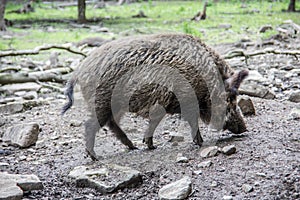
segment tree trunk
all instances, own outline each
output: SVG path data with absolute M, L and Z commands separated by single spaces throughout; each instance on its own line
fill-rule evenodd
M 286 10 L 290 12 L 294 12 L 297 10 L 295 8 L 296 0 L 290 0 L 289 7 L 288 5 L 288 10 Z
M 78 22 L 81 23 L 85 23 L 87 21 L 86 18 L 85 14 L 86 6 L 85 0 L 78 0 Z
M 4 17 L 5 12 L 6 0 L 0 0 L 0 31 L 6 31 L 6 27 Z

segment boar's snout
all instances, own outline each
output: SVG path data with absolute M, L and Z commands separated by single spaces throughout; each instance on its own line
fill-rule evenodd
M 235 106 L 235 108 L 228 108 L 226 116 L 226 118 L 223 129 L 226 130 L 226 129 L 230 131 L 235 134 L 240 134 L 246 131 L 247 131 L 246 125 L 244 121 L 243 116 L 238 106 Z

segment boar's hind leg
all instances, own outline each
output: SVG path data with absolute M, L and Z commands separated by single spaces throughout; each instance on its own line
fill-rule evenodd
M 96 117 L 92 117 L 87 121 L 85 123 L 85 138 L 86 150 L 89 155 L 92 159 L 93 160 L 97 160 L 96 153 L 94 152 L 95 136 L 98 131 L 99 131 L 100 127 L 100 126 Z
M 148 147 L 148 149 L 156 149 L 156 148 L 153 144 L 153 135 L 156 128 L 165 115 L 166 113 L 165 108 L 158 104 L 155 104 L 151 109 L 149 113 L 149 119 L 150 117 L 149 125 L 148 129 L 143 139 L 143 143 L 146 143 Z
M 156 128 L 162 119 L 163 118 L 163 114 L 162 116 L 158 116 L 154 118 L 150 118 L 148 131 L 147 132 L 144 136 L 143 141 L 143 143 L 147 144 L 149 150 L 150 149 L 156 149 L 156 148 L 153 144 L 153 135 Z
M 126 135 L 122 130 L 117 124 L 113 118 L 112 116 L 108 123 L 108 125 L 109 127 L 116 136 L 124 145 L 128 146 L 129 149 L 134 150 L 132 149 L 137 149 L 137 147 L 135 147 L 131 141 L 130 141 Z

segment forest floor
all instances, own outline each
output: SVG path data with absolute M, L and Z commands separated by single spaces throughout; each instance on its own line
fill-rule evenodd
M 245 118 L 248 131 L 240 135 L 234 135 L 227 131 L 209 135 L 207 127 L 199 121 L 201 132 L 205 142 L 202 148 L 192 143 L 189 125 L 176 116 L 166 116 L 155 131 L 154 140 L 157 149 L 149 151 L 142 142 L 143 134 L 147 130 L 148 120 L 127 113 L 122 119 L 121 127 L 139 149 L 130 151 L 116 139 L 112 132 L 106 126 L 97 133 L 95 148 L 96 154 L 102 158 L 98 161 L 92 161 L 85 151 L 84 138 L 84 123 L 88 118 L 87 107 L 78 88 L 75 91 L 75 105 L 63 116 L 59 115 L 66 99 L 62 92 L 64 84 L 48 82 L 46 86 L 38 82 L 42 88 L 34 92 L 34 99 L 43 103 L 18 113 L 0 114 L 0 137 L 10 127 L 20 124 L 37 123 L 41 129 L 36 144 L 28 148 L 20 148 L 12 146 L 0 139 L 0 171 L 15 174 L 36 174 L 44 185 L 44 190 L 24 192 L 24 199 L 158 199 L 158 192 L 163 186 L 187 176 L 192 179 L 192 189 L 188 199 L 300 199 L 300 191 L 300 67 L 299 56 L 268 53 L 247 58 L 235 57 L 226 59 L 235 70 L 246 69 L 250 70 L 250 77 L 242 85 L 260 86 L 255 91 L 266 90 L 271 96 L 250 95 L 257 113 Z M 0 50 L 32 49 L 45 43 L 57 43 L 76 42 L 87 37 L 117 38 L 126 36 L 165 32 L 182 32 L 198 36 L 223 56 L 236 49 L 251 53 L 269 48 L 286 51 L 300 51 L 300 43 L 299 30 L 292 25 L 299 24 L 299 13 L 290 14 L 282 11 L 283 6 L 287 7 L 284 2 L 258 1 L 244 5 L 220 1 L 220 4 L 211 4 L 208 8 L 208 18 L 203 22 L 191 22 L 190 18 L 199 11 L 200 6 L 193 1 L 175 2 L 160 2 L 150 1 L 122 6 L 108 6 L 104 9 L 97 10 L 88 5 L 88 17 L 105 16 L 99 24 L 91 23 L 81 26 L 75 23 L 76 15 L 76 7 L 66 7 L 61 10 L 54 8 L 55 4 L 38 4 L 35 13 L 23 15 L 7 14 L 8 19 L 16 19 L 15 24 L 6 35 L 2 34 L 0 40 Z M 135 187 L 120 189 L 112 193 L 104 194 L 95 189 L 78 187 L 73 179 L 68 177 L 69 172 L 78 166 L 104 167 L 111 164 L 130 167 L 139 171 L 142 176 L 142 183 Z M 51 70 L 51 66 L 45 66 L 47 62 L 34 60 L 49 58 L 49 51 L 35 56 L 13 57 L 0 58 L 0 71 L 18 74 L 36 71 Z M 229 156 L 220 153 L 212 157 L 204 158 L 199 155 L 204 148 L 213 145 L 220 147 L 234 145 L 238 151 Z M 73 68 L 80 59 L 72 54 L 61 51 L 53 57 L 64 67 Z M 23 101 L 16 93 L 10 93 L 2 90 L 6 85 L 1 85 L 0 106 L 6 106 L 10 100 Z M 49 19 L 56 17 L 67 19 L 65 24 L 52 23 L 41 20 L 36 23 L 32 22 L 44 16 Z M 176 143 L 169 141 L 173 133 L 184 136 L 184 140 Z M 132 18 L 131 15 L 137 14 L 142 9 L 148 18 Z M 272 31 L 259 32 L 260 26 L 271 25 Z M 178 157 L 187 157 L 186 162 L 176 162 Z M 298 99 L 291 101 L 292 93 L 298 93 Z M 8 10 L 16 9 L 17 5 L 8 4 Z M 205 167 L 201 166 L 204 161 L 210 161 L 211 165 Z M 295 23 L 283 22 L 291 18 Z M 291 117 L 292 112 L 299 114 Z M 239 98 L 247 97 L 243 94 Z
M 111 132 L 105 127 L 98 132 L 96 142 L 96 153 L 103 158 L 99 161 L 93 161 L 86 155 L 83 139 L 84 123 L 88 118 L 87 108 L 80 92 L 76 89 L 75 96 L 75 105 L 64 116 L 60 116 L 60 109 L 66 101 L 62 95 L 54 92 L 48 94 L 48 99 L 46 105 L 38 106 L 24 112 L 4 116 L 1 131 L 18 123 L 37 122 L 41 130 L 37 144 L 27 149 L 22 149 L 2 144 L 2 149 L 9 153 L 1 156 L 1 162 L 9 164 L 5 171 L 12 173 L 29 174 L 33 173 L 38 176 L 44 185 L 44 190 L 27 192 L 24 197 L 30 199 L 158 199 L 158 191 L 162 186 L 186 176 L 192 177 L 192 192 L 189 199 L 221 199 L 225 196 L 231 196 L 235 199 L 299 199 L 300 161 L 300 132 L 299 119 L 289 119 L 292 110 L 299 107 L 299 103 L 294 103 L 287 100 L 282 90 L 275 91 L 276 99 L 268 99 L 251 97 L 256 110 L 256 115 L 245 118 L 248 131 L 240 135 L 232 135 L 229 131 L 218 133 L 212 138 L 207 135 L 207 128 L 200 123 L 201 131 L 205 141 L 204 146 L 200 148 L 192 143 L 189 126 L 175 116 L 166 116 L 155 131 L 154 141 L 158 148 L 150 152 L 142 142 L 142 138 L 148 123 L 145 119 L 128 114 L 122 118 L 121 126 L 139 150 L 130 151 L 117 140 Z M 84 165 L 101 167 L 107 164 L 117 164 L 130 167 L 141 172 L 143 180 L 142 184 L 134 188 L 121 189 L 111 194 L 103 194 L 96 190 L 88 188 L 77 188 L 74 180 L 68 179 L 68 174 L 74 167 Z M 295 62 L 293 69 L 300 69 L 300 62 L 289 56 L 262 55 L 254 58 L 247 66 L 241 58 L 228 60 L 238 66 L 252 70 L 256 67 L 266 77 L 270 76 L 268 70 L 273 69 L 282 72 L 279 68 L 290 62 Z M 234 144 L 238 150 L 235 154 L 228 156 L 222 154 L 209 158 L 201 158 L 200 153 L 205 146 L 217 145 L 221 147 Z M 179 142 L 175 145 L 169 141 L 171 132 L 175 132 L 184 137 L 184 141 Z M 222 53 L 227 50 L 233 48 L 233 44 L 217 45 L 215 49 Z M 213 163 L 210 167 L 203 168 L 199 167 L 199 163 L 209 160 Z M 176 159 L 179 155 L 188 158 L 188 163 L 177 163 Z M 245 184 L 250 185 L 254 190 L 247 193 L 241 188 Z M 297 49 L 295 39 L 283 45 Z M 285 90 L 299 90 L 297 83 Z M 194 172 L 201 170 L 200 174 Z

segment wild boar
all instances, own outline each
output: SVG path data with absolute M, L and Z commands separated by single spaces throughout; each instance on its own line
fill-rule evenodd
M 124 38 L 109 42 L 96 49 L 82 62 L 69 81 L 65 93 L 69 101 L 62 109 L 62 115 L 73 105 L 73 88 L 77 82 L 81 86 L 81 90 L 91 113 L 91 117 L 85 124 L 86 150 L 93 159 L 97 159 L 94 151 L 95 133 L 106 124 L 120 141 L 131 149 L 137 149 L 122 130 L 118 124 L 123 113 L 129 111 L 150 119 L 149 128 L 143 139 L 150 149 L 155 148 L 153 144 L 153 132 L 165 114 L 180 113 L 191 127 L 193 140 L 196 144 L 201 145 L 203 141 L 199 129 L 198 122 L 199 116 L 203 122 L 218 128 L 227 129 L 236 134 L 246 131 L 246 126 L 236 101 L 239 86 L 248 74 L 247 69 L 236 72 L 214 51 L 206 45 L 199 39 L 189 35 L 181 34 L 160 34 L 154 35 Z

